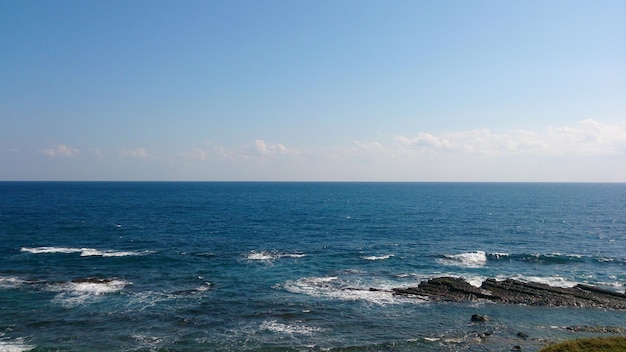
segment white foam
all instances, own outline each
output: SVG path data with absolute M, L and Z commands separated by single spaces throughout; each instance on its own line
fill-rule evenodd
M 212 286 L 213 285 L 209 282 L 205 282 L 204 284 L 197 287 L 196 290 L 196 291 L 203 292 L 209 290 Z
M 81 256 L 93 256 L 112 257 L 135 256 L 144 255 L 152 252 L 149 251 L 138 252 L 128 251 L 101 250 L 90 248 L 82 248 L 60 247 L 37 247 L 33 248 L 23 247 L 21 249 L 22 252 L 26 252 L 34 254 L 51 254 L 56 253 L 65 254 L 80 253 Z
M 106 279 L 99 282 L 95 281 L 91 281 L 67 282 L 50 286 L 50 290 L 59 292 L 55 297 L 54 301 L 70 307 L 87 303 L 97 299 L 103 295 L 121 291 L 123 288 L 131 283 L 123 280 L 113 279 Z
M 5 288 L 13 288 L 18 287 L 24 283 L 24 280 L 18 279 L 20 278 L 10 277 L 0 277 L 0 287 Z
M 571 281 L 559 276 L 551 276 L 547 277 L 533 276 L 515 275 L 510 278 L 526 282 L 533 282 L 545 284 L 556 287 L 573 287 L 581 282 Z
M 275 321 L 265 321 L 260 325 L 260 330 L 267 330 L 276 333 L 294 335 L 292 334 L 307 335 L 313 335 L 314 333 L 324 331 L 322 328 L 314 327 L 303 325 L 289 325 L 278 322 L 274 320 Z
M 456 254 L 447 254 L 442 258 L 437 259 L 437 262 L 444 265 L 458 266 L 470 268 L 477 268 L 485 266 L 487 262 L 487 254 L 483 251 L 477 251 L 475 252 L 471 252 Z
M 119 291 L 123 289 L 129 282 L 122 280 L 107 280 L 107 282 L 98 283 L 94 282 L 73 282 L 67 283 L 67 287 L 71 292 L 92 294 L 93 295 L 101 295 L 105 294 Z
M 4 338 L 4 334 L 0 333 L 0 352 L 21 352 L 30 351 L 36 347 L 31 345 L 26 344 L 23 338 L 18 338 L 14 340 L 9 340 L 11 339 Z
M 395 297 L 390 290 L 394 285 L 390 283 L 387 285 L 376 285 L 376 290 L 370 290 L 369 286 L 354 285 L 348 284 L 337 277 L 333 276 L 331 277 L 312 277 L 302 278 L 295 281 L 288 281 L 282 285 L 282 288 L 292 293 L 308 295 L 309 296 L 328 299 L 336 299 L 346 301 L 363 301 L 379 305 L 395 304 L 411 302 L 412 303 L 419 303 L 423 301 L 415 299 L 408 300 L 401 297 Z
M 246 257 L 248 260 L 269 261 L 273 260 L 277 258 L 277 256 L 269 252 L 263 251 L 259 252 L 255 251 L 251 251 Z
M 158 349 L 158 347 L 162 345 L 163 341 L 163 337 L 153 336 L 149 336 L 136 334 L 131 336 L 132 338 L 136 340 L 140 347 L 145 348 L 152 350 L 154 350 Z
M 265 251 L 251 251 L 246 255 L 246 259 L 252 261 L 273 261 L 280 258 L 301 258 L 306 256 L 306 254 L 298 253 L 285 253 Z
M 392 254 L 386 254 L 388 255 L 376 256 L 366 256 L 361 258 L 363 259 L 372 261 L 381 260 L 385 260 L 395 256 Z
M 306 254 L 294 253 L 289 253 L 285 254 L 281 254 L 280 257 L 298 258 L 301 258 L 306 256 Z
M 108 250 L 102 251 L 88 248 L 84 248 L 81 252 L 81 256 L 92 256 L 113 257 L 136 256 L 144 255 L 150 253 L 150 251 L 137 252 L 131 251 L 120 251 Z
M 38 254 L 61 253 L 66 254 L 73 253 L 79 253 L 83 250 L 79 248 L 54 247 L 42 247 L 30 248 L 25 247 L 21 248 L 21 252 L 26 252 L 34 254 Z

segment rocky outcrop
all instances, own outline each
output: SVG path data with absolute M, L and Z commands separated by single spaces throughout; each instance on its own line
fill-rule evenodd
M 492 279 L 485 280 L 479 288 L 471 285 L 461 278 L 447 277 L 441 277 L 425 281 L 414 287 L 392 289 L 395 295 L 419 297 L 437 301 L 459 301 L 478 300 L 482 299 L 502 303 L 549 306 L 594 307 L 612 309 L 626 310 L 626 295 L 616 292 L 602 289 L 598 287 L 580 284 L 574 287 L 567 288 L 555 287 L 540 283 L 526 282 L 510 279 L 499 281 Z

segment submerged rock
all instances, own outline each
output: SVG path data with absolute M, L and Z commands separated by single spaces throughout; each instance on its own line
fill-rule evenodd
M 461 278 L 447 277 L 441 277 L 422 282 L 417 287 L 401 288 L 396 288 L 391 291 L 396 295 L 413 296 L 438 301 L 470 301 L 482 299 L 500 303 L 551 306 L 594 307 L 612 309 L 626 310 L 626 295 L 593 286 L 580 284 L 574 287 L 568 288 L 555 287 L 540 283 L 530 282 L 524 282 L 512 279 L 508 279 L 501 281 L 490 279 L 485 280 L 480 287 L 473 286 Z
M 83 283 L 102 284 L 107 284 L 113 281 L 112 279 L 100 278 L 94 277 L 90 277 L 92 278 L 79 278 L 71 280 L 72 283 Z
M 616 334 L 625 333 L 626 329 L 620 327 L 614 326 L 590 326 L 584 325 L 580 326 L 576 325 L 577 326 L 567 326 L 567 330 L 578 332 L 582 332 L 603 333 L 612 333 Z
M 473 314 L 471 317 L 471 321 L 474 322 L 486 322 L 489 320 L 487 316 L 479 314 Z

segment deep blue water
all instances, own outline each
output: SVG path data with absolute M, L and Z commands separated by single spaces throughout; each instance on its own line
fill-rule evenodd
M 226 350 L 437 351 L 502 351 L 518 345 L 531 352 L 552 341 L 584 335 L 565 328 L 572 325 L 606 325 L 626 327 L 626 312 L 596 309 L 531 307 L 485 303 L 439 303 L 396 297 L 387 292 L 368 290 L 413 286 L 426 279 L 445 275 L 460 276 L 477 285 L 486 278 L 514 278 L 565 286 L 587 283 L 622 292 L 626 287 L 626 184 L 408 183 L 162 183 L 0 182 L 0 351 L 222 351 Z M 469 322 L 473 312 L 489 315 L 489 322 L 479 325 Z M 525 341 L 517 337 L 518 331 L 530 335 Z

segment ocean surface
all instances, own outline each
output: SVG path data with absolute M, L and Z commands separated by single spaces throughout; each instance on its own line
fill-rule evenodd
M 0 182 L 0 351 L 488 351 L 507 351 L 517 345 L 525 351 L 537 350 L 548 343 L 593 334 L 567 329 L 573 326 L 614 326 L 626 328 L 626 312 L 600 309 L 533 307 L 482 302 L 446 303 L 394 296 L 384 289 L 413 286 L 432 277 L 457 276 L 477 285 L 487 278 L 512 278 L 564 286 L 586 283 L 622 292 L 626 289 L 626 184 L 424 183 L 328 183 Z M 473 313 L 488 315 L 487 323 L 471 323 Z

